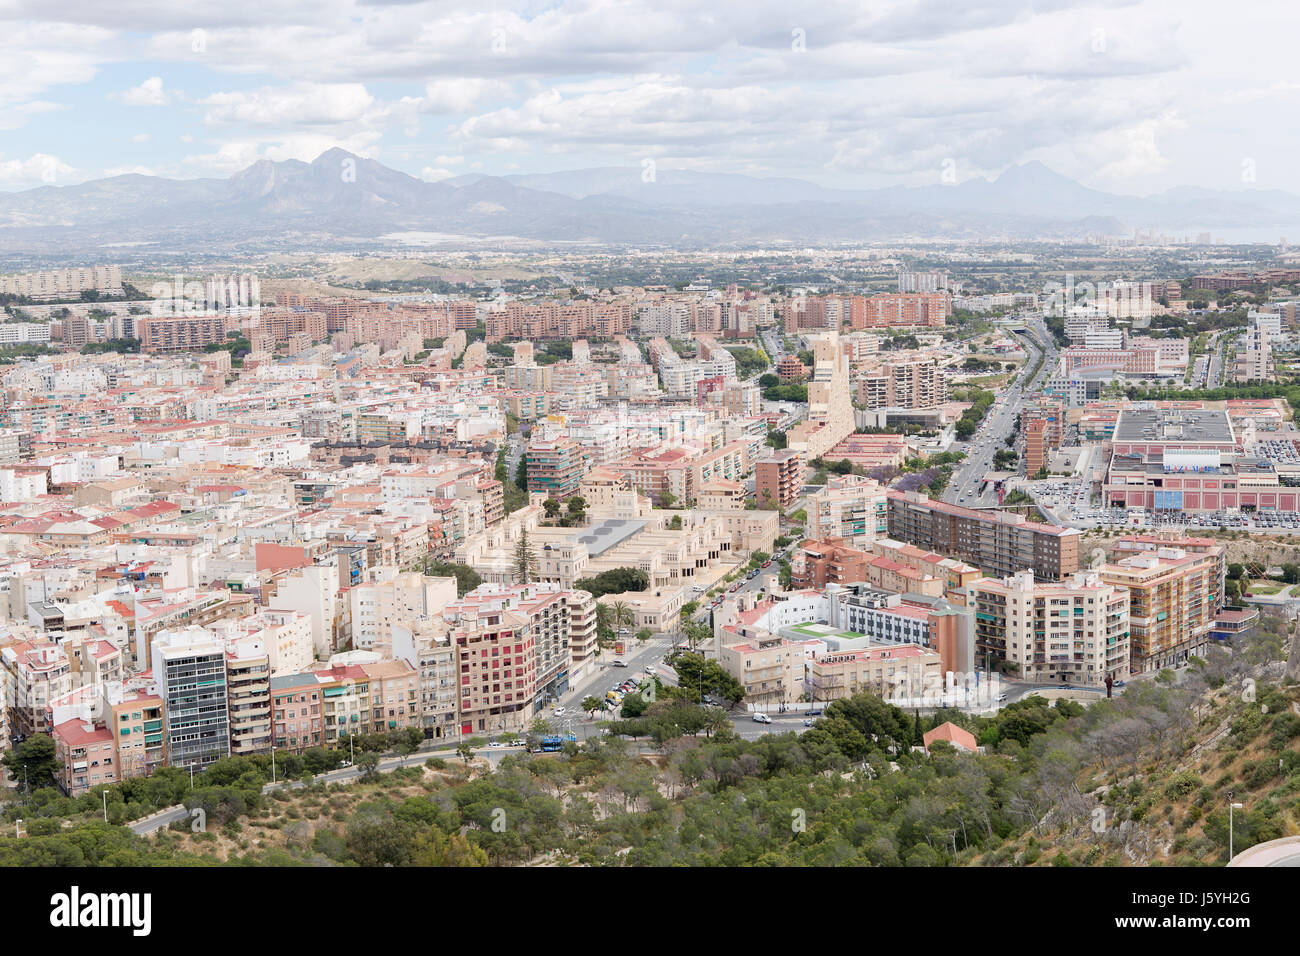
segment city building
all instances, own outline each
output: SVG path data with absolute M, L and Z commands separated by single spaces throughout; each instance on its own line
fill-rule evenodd
M 1126 680 L 1130 665 L 1129 593 L 1126 588 L 1104 583 L 1096 573 L 1078 573 L 1061 582 L 1036 582 L 1031 571 L 1023 571 L 1005 578 L 982 578 L 967 586 L 968 602 L 975 615 L 977 665 L 991 670 L 1004 661 L 1018 678 L 1029 681 L 1101 686 L 1108 675 L 1115 680 Z
M 945 503 L 914 492 L 892 491 L 888 492 L 889 512 L 889 537 L 969 563 L 995 576 L 1006 576 L 1022 570 L 1031 570 L 1040 580 L 1058 580 L 1079 570 L 1079 541 L 1081 534 L 1078 530 L 1028 521 L 1019 515 L 985 512 Z

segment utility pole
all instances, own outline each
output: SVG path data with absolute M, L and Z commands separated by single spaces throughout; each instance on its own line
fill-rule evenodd
M 101 791 L 103 799 L 103 810 L 104 822 L 108 823 L 106 804 L 107 788 Z
M 1229 802 L 1230 818 L 1230 833 L 1229 856 L 1229 863 L 1235 854 L 1234 849 L 1235 844 L 1234 837 L 1234 822 L 1233 813 L 1235 809 L 1243 808 L 1243 804 L 1232 802 L 1234 791 L 1228 791 L 1227 794 Z

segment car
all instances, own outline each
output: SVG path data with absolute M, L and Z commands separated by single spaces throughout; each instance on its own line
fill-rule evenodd
M 555 710 L 554 715 L 556 717 L 560 717 L 564 716 L 566 712 L 566 708 L 560 707 Z
M 616 632 L 620 635 L 626 635 L 631 633 L 630 629 L 626 628 L 621 628 Z
M 772 722 L 770 717 L 766 714 L 761 712 L 753 714 L 752 721 L 754 722 L 764 724 L 771 724 Z
M 803 727 L 809 727 L 813 726 L 814 722 L 812 719 L 803 719 Z
M 643 669 L 646 674 L 651 675 L 655 674 L 655 669 L 653 665 L 646 665 Z
M 625 660 L 619 659 L 615 659 L 612 663 L 614 667 L 627 667 L 628 665 Z
M 494 749 L 505 748 L 506 744 L 500 741 L 491 741 L 488 745 L 489 747 Z
M 996 702 L 1001 703 L 1008 701 L 1008 695 L 1004 693 L 996 697 Z
M 823 710 L 819 709 L 812 709 L 806 712 L 807 717 L 819 717 L 823 715 Z
M 762 566 L 764 568 L 770 567 L 772 563 L 770 560 L 763 563 Z

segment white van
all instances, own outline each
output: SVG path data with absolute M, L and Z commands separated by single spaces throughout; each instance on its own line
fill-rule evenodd
M 770 717 L 764 713 L 759 712 L 754 714 L 752 718 L 753 722 L 764 724 L 771 724 L 772 722 Z

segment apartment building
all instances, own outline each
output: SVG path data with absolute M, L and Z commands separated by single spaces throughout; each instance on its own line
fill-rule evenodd
M 68 797 L 77 797 L 95 788 L 113 785 L 122 780 L 118 773 L 114 733 L 101 723 L 74 717 L 54 727 L 49 731 L 55 745 L 55 755 L 59 763 L 55 781 Z
M 555 583 L 536 583 L 527 585 L 483 584 L 444 609 L 442 617 L 449 627 L 455 627 L 467 619 L 500 614 L 508 609 L 526 619 L 528 633 L 534 657 L 530 683 L 539 698 L 557 697 L 568 689 L 574 666 L 573 650 L 577 648 L 578 664 L 584 664 L 594 653 L 596 613 L 595 602 L 589 592 L 565 588 Z
M 755 467 L 756 489 L 756 499 L 761 507 L 783 509 L 792 506 L 801 494 L 805 476 L 805 465 L 803 453 L 789 447 L 772 451 L 768 456 L 758 460 Z
M 420 672 L 407 661 L 403 660 L 386 660 L 360 665 L 371 682 L 372 728 L 381 733 L 410 728 L 423 729 L 420 696 Z
M 227 342 L 227 333 L 239 329 L 239 318 L 225 313 L 211 314 L 191 314 L 148 316 L 137 317 L 136 327 L 142 350 L 150 352 L 173 352 L 200 349 L 207 345 Z
M 124 779 L 150 775 L 156 767 L 167 765 L 164 701 L 161 696 L 115 683 L 101 685 L 104 702 L 104 723 L 116 736 L 116 760 L 119 778 Z
M 810 461 L 824 454 L 855 432 L 855 420 L 849 383 L 848 360 L 841 350 L 837 331 L 817 335 L 813 342 L 814 364 L 808 388 L 808 410 L 806 419 L 787 431 L 787 448 L 804 452 L 805 461 Z
M 860 404 L 867 409 L 937 409 L 946 403 L 948 394 L 946 377 L 937 358 L 927 357 L 895 361 L 863 371 L 857 379 L 857 397 Z
M 590 453 L 581 446 L 566 437 L 552 440 L 534 440 L 529 443 L 526 454 L 527 483 L 529 492 L 542 492 L 553 498 L 561 499 L 576 493 L 579 489 L 582 478 L 589 466 Z
M 151 652 L 152 670 L 162 702 L 165 738 L 164 745 L 169 766 L 189 766 L 199 771 L 216 760 L 230 755 L 231 741 L 227 691 L 227 662 L 225 646 L 202 627 L 189 627 L 184 629 L 163 631 L 153 638 Z
M 931 576 L 942 581 L 944 593 L 956 599 L 969 583 L 983 576 L 978 568 L 944 555 L 883 536 L 870 544 L 871 554 L 911 568 L 927 576 Z
M 324 738 L 322 705 L 323 699 L 321 683 L 315 673 L 296 673 L 271 678 L 269 685 L 274 744 L 277 749 L 301 754 L 306 748 L 323 746 Z
M 14 295 L 38 301 L 74 297 L 86 291 L 94 291 L 111 296 L 120 296 L 124 292 L 120 267 L 115 264 L 105 266 L 83 267 L 0 276 L 0 295 Z
M 1024 452 L 1025 474 L 1032 477 L 1047 467 L 1049 453 L 1059 447 L 1064 437 L 1065 415 L 1064 403 L 1059 400 L 1044 396 L 1039 396 L 1026 403 L 1021 413 L 1021 430 L 1024 436 Z
M 63 648 L 54 641 L 33 641 L 18 641 L 0 648 L 0 664 L 4 671 L 3 678 L 9 689 L 9 706 L 11 733 L 25 737 L 40 733 L 49 733 L 52 726 L 47 708 L 50 702 L 70 692 L 74 688 L 71 663 Z
M 270 658 L 265 644 L 257 638 L 243 638 L 228 643 L 226 655 L 226 682 L 231 755 L 240 756 L 269 752 L 272 745 L 271 669 Z
M 859 321 L 856 306 L 850 313 L 850 321 L 854 328 L 905 327 L 925 326 L 932 327 L 942 327 L 951 314 L 952 304 L 951 294 L 945 292 L 901 292 L 874 295 L 863 300 L 861 325 Z
M 1078 573 L 1061 582 L 1036 582 L 1031 572 L 1023 571 L 1003 579 L 983 578 L 968 586 L 968 602 L 975 612 L 977 664 L 993 669 L 1000 660 L 1008 663 L 1020 679 L 1097 687 L 1109 676 L 1117 680 L 1126 679 L 1130 666 L 1129 590 L 1107 583 L 1096 573 Z
M 860 549 L 869 547 L 877 537 L 884 537 L 888 532 L 888 512 L 887 487 L 872 479 L 854 475 L 829 478 L 827 484 L 819 491 L 809 496 L 807 506 L 809 537 L 815 540 L 840 539 L 847 545 Z
M 466 614 L 449 631 L 449 637 L 457 652 L 461 686 L 461 696 L 458 711 L 462 736 L 524 730 L 532 720 L 536 691 L 537 669 L 536 649 L 529 627 L 528 616 L 513 610 L 490 609 L 481 614 Z
M 363 668 L 354 664 L 338 664 L 313 671 L 321 689 L 324 745 L 328 747 L 348 747 L 352 736 L 374 732 L 371 682 Z
M 815 655 L 808 665 L 807 687 L 814 703 L 825 703 L 869 692 L 885 700 L 921 696 L 930 688 L 943 685 L 942 661 L 939 654 L 915 644 L 893 646 L 829 652 Z
M 1181 549 L 1162 547 L 1155 550 L 1133 555 L 1102 567 L 1099 572 L 1102 582 L 1127 589 L 1129 596 L 1131 667 L 1136 674 L 1184 663 L 1191 655 L 1204 656 L 1219 607 L 1215 599 L 1219 582 L 1217 557 L 1210 553 L 1190 553 Z
M 805 668 L 805 644 L 770 635 L 762 638 L 723 645 L 718 656 L 719 665 L 745 688 L 745 701 L 764 710 L 796 701 L 804 692 Z
M 792 585 L 797 589 L 820 589 L 829 583 L 844 584 L 866 581 L 867 576 L 866 566 L 871 557 L 865 552 L 850 546 L 841 538 L 802 541 L 791 558 Z
M 1078 530 L 1031 522 L 1017 515 L 983 512 L 945 503 L 914 492 L 892 491 L 888 492 L 889 511 L 888 516 L 889 537 L 970 563 L 995 576 L 1006 576 L 1022 570 L 1032 570 L 1040 580 L 1058 580 L 1079 570 L 1079 542 L 1081 535 Z
M 1112 543 L 1111 550 L 1113 555 L 1125 557 L 1157 551 L 1161 548 L 1172 548 L 1192 554 L 1202 554 L 1211 556 L 1215 563 L 1215 582 L 1213 599 L 1216 607 L 1222 608 L 1224 604 L 1224 592 L 1227 574 L 1227 548 L 1211 538 L 1185 536 L 1175 531 L 1155 531 L 1123 536 Z

